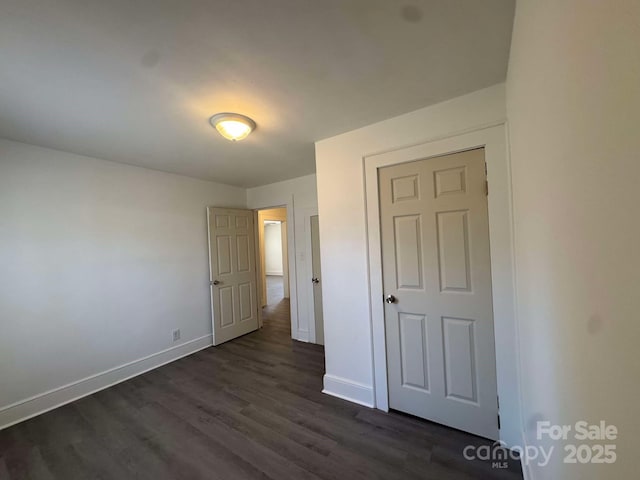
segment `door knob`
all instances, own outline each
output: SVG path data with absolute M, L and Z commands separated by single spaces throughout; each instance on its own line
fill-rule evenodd
M 395 296 L 390 294 L 385 297 L 384 301 L 389 304 L 397 303 L 397 300 Z
M 210 283 L 210 284 L 216 286 L 220 284 L 220 281 L 216 280 L 215 280 L 211 282 Z
M 317 284 L 319 283 L 319 279 L 315 277 L 313 278 L 312 279 L 312 283 Z

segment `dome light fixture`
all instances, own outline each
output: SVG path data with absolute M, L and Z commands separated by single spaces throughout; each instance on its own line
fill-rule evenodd
M 231 141 L 238 141 L 247 137 L 256 127 L 256 123 L 249 117 L 240 114 L 227 112 L 225 113 L 219 113 L 214 115 L 210 118 L 210 122 L 222 136 Z

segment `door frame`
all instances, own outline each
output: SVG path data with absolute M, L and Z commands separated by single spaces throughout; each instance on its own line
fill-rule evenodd
M 300 335 L 298 325 L 298 302 L 297 283 L 296 264 L 295 237 L 294 206 L 294 199 L 292 195 L 282 195 L 278 202 L 267 204 L 261 204 L 255 205 L 251 208 L 254 212 L 254 216 L 257 225 L 258 211 L 267 209 L 278 208 L 286 208 L 287 212 L 287 217 L 286 221 L 287 227 L 287 241 L 289 280 L 291 335 L 293 339 L 299 340 Z M 262 315 L 262 307 L 259 305 L 259 323 L 261 328 L 263 324 Z M 261 286 L 261 272 L 258 270 L 258 285 Z M 256 239 L 257 256 L 259 254 L 258 239 Z M 256 227 L 256 237 L 258 237 L 258 232 Z
M 287 216 L 281 216 L 277 215 L 269 216 L 264 216 L 260 220 L 260 212 L 271 210 L 287 209 L 285 206 L 281 206 L 267 209 L 260 209 L 255 211 L 255 216 L 257 219 L 257 235 L 258 257 L 259 270 L 258 271 L 258 285 L 262 287 L 259 293 L 260 300 L 259 302 L 261 310 L 264 305 L 262 305 L 262 294 L 265 293 L 265 301 L 267 300 L 266 295 L 266 265 L 265 232 L 264 222 L 270 220 L 281 222 L 281 237 L 285 240 L 282 245 L 283 265 L 283 282 L 286 278 L 287 282 L 283 285 L 284 289 L 283 293 L 289 293 L 284 297 L 289 299 L 290 293 L 289 277 L 288 238 L 288 231 Z M 285 244 L 288 248 L 285 250 Z
M 370 301 L 370 315 L 372 335 L 373 388 L 375 407 L 385 411 L 389 409 L 386 345 L 384 322 L 382 261 L 379 197 L 378 168 L 484 147 L 489 187 L 488 204 L 493 308 L 496 355 L 497 382 L 503 431 L 507 426 L 508 432 L 500 431 L 500 437 L 508 444 L 516 444 L 521 437 L 520 424 L 521 390 L 519 380 L 519 350 L 517 346 L 517 328 L 515 317 L 514 255 L 511 179 L 505 124 L 498 125 L 436 139 L 419 144 L 363 157 L 365 189 Z M 508 416 L 509 426 L 505 425 L 503 411 Z M 514 384 L 517 388 L 516 396 L 512 393 Z

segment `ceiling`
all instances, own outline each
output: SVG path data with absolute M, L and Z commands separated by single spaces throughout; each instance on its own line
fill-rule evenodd
M 512 0 L 1 0 L 0 11 L 0 136 L 36 145 L 246 187 L 261 185 L 314 172 L 315 167 L 313 142 L 504 81 L 506 73 L 514 7 Z M 226 110 L 252 116 L 259 128 L 245 140 L 234 144 L 224 139 L 207 123 L 210 116 Z

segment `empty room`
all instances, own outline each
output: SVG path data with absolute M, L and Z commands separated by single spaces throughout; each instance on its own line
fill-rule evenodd
M 635 0 L 0 0 L 0 480 L 175 479 L 372 480 L 589 480 L 637 478 L 640 426 L 639 401 L 640 221 L 640 2 Z

